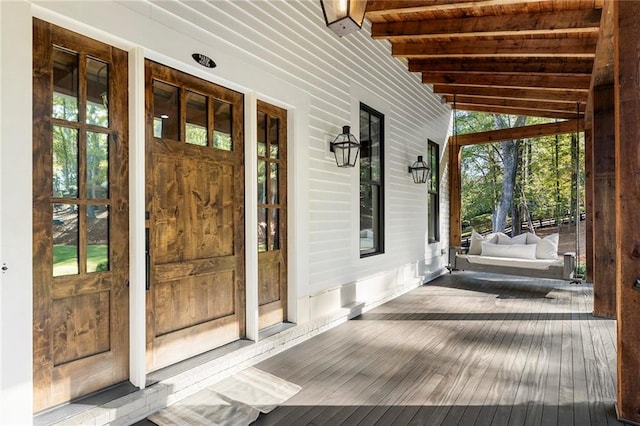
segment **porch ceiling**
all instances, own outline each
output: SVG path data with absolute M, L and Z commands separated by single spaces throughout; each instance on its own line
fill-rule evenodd
M 422 73 L 422 83 L 433 84 L 434 93 L 441 95 L 446 103 L 453 104 L 455 95 L 457 109 L 462 110 L 525 115 L 563 119 L 575 118 L 578 102 L 580 118 L 584 117 L 591 84 L 604 0 L 368 0 L 366 17 L 372 22 L 372 38 L 389 40 L 392 45 L 392 55 L 407 60 L 409 71 Z

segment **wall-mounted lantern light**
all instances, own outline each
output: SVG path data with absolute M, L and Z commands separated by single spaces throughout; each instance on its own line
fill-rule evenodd
M 412 165 L 408 167 L 408 172 L 412 174 L 413 179 L 414 183 L 418 184 L 422 184 L 427 182 L 430 176 L 430 169 L 427 165 L 423 160 L 423 156 L 418 156 L 416 161 Z
M 330 151 L 334 153 L 336 161 L 337 167 L 354 167 L 356 163 L 360 148 L 360 145 L 356 138 L 350 132 L 350 126 L 343 126 L 343 132 L 335 138 L 333 142 L 330 143 Z
M 365 0 L 321 0 L 322 7 L 326 25 L 341 37 L 347 35 L 360 29 L 364 19 L 367 1 Z

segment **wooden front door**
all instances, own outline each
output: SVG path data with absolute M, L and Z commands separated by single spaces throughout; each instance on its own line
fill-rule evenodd
M 245 334 L 243 112 L 243 95 L 147 60 L 146 64 L 147 154 L 146 200 L 148 213 L 149 287 L 147 298 L 147 363 L 149 370 L 155 370 L 238 339 Z
M 287 135 L 287 111 L 258 100 L 257 111 L 258 139 L 258 235 L 259 323 L 260 329 L 285 321 L 287 309 Z
M 128 213 L 127 56 L 125 52 L 34 18 L 33 85 L 33 289 L 34 410 L 39 411 L 128 379 L 128 268 Z

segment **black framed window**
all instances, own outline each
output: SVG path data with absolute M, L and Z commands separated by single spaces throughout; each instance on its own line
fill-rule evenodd
M 428 241 L 431 243 L 440 241 L 439 216 L 439 145 L 429 139 L 428 144 L 428 164 L 431 170 L 431 174 L 428 186 L 428 192 L 427 207 L 428 215 L 427 219 L 428 227 Z
M 384 115 L 361 103 L 360 108 L 360 141 L 361 145 L 360 160 L 360 257 L 384 253 L 384 190 L 383 186 L 384 178 L 384 158 L 383 154 L 384 140 Z

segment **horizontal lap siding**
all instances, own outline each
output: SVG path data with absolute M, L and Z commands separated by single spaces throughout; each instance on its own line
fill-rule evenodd
M 419 74 L 410 74 L 404 63 L 391 57 L 389 43 L 370 39 L 370 26 L 367 22 L 361 31 L 340 39 L 325 27 L 319 1 L 303 1 L 195 1 L 186 3 L 164 1 L 148 3 L 150 16 L 183 33 L 196 37 L 203 30 L 239 50 L 237 55 L 247 55 L 263 63 L 255 78 L 262 72 L 269 78 L 282 79 L 310 95 L 308 141 L 290 140 L 290 144 L 308 144 L 308 181 L 304 183 L 309 195 L 309 224 L 308 229 L 310 282 L 307 291 L 313 293 L 424 260 L 426 217 L 426 186 L 413 184 L 407 172 L 407 167 L 418 154 L 426 155 L 426 138 L 442 143 L 445 139 L 449 123 L 449 112 L 420 80 Z M 385 150 L 386 170 L 386 253 L 374 261 L 360 260 L 353 252 L 354 236 L 353 211 L 359 207 L 353 203 L 354 190 L 358 192 L 357 177 L 352 170 L 337 169 L 327 144 L 351 118 L 350 85 L 352 80 L 388 104 L 389 111 L 385 116 L 385 124 L 388 128 Z M 443 191 L 441 195 L 441 218 L 446 218 L 445 203 L 446 195 Z M 442 226 L 441 235 L 446 236 L 449 231 Z M 138 10 L 148 10 L 138 5 L 133 5 Z

